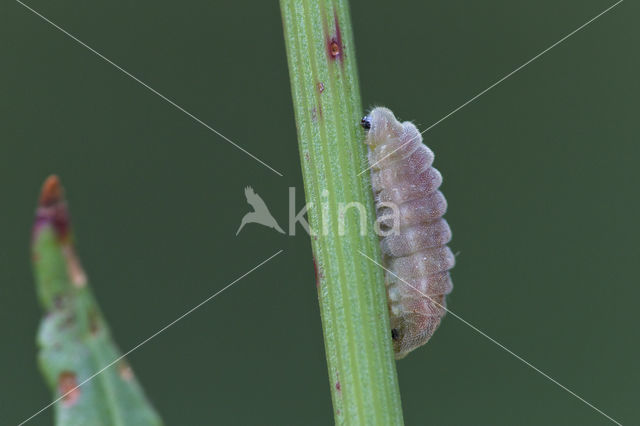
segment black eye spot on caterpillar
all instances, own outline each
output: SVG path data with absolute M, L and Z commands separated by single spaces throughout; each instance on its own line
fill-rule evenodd
M 398 340 L 399 337 L 399 333 L 397 329 L 393 328 L 391 331 L 392 340 Z
M 381 237 L 381 246 L 384 266 L 394 274 L 386 273 L 385 278 L 391 322 L 391 334 L 396 359 L 401 359 L 414 349 L 425 344 L 434 333 L 445 313 L 445 296 L 452 291 L 453 286 L 449 273 L 455 262 L 454 256 L 447 245 L 451 238 L 451 231 L 447 222 L 442 218 L 447 206 L 445 198 L 438 189 L 442 181 L 441 174 L 432 166 L 434 153 L 422 143 L 422 136 L 414 124 L 410 122 L 399 122 L 388 108 L 377 107 L 361 120 L 362 127 L 368 131 L 365 142 L 369 147 L 369 161 L 378 221 L 382 229 L 390 229 L 388 218 L 389 205 L 396 206 L 399 222 Z

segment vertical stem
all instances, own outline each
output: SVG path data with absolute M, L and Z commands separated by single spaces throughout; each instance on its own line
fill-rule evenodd
M 317 268 L 319 297 L 335 420 L 337 424 L 375 424 L 394 425 L 403 423 L 399 390 L 391 341 L 387 303 L 382 271 L 361 255 L 359 251 L 375 259 L 380 258 L 378 239 L 371 226 L 375 218 L 369 174 L 357 174 L 366 167 L 366 151 L 359 122 L 362 115 L 350 18 L 347 0 L 280 0 L 306 197 L 309 208 L 309 223 L 313 231 L 312 246 Z M 345 209 L 345 204 L 353 202 L 365 207 L 362 211 L 355 207 Z M 366 232 L 361 232 L 361 221 L 366 221 Z

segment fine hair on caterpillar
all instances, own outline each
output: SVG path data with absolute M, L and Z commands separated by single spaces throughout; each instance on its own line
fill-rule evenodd
M 428 341 L 437 328 L 446 311 L 445 296 L 451 292 L 453 287 L 449 271 L 454 266 L 455 257 L 447 245 L 452 236 L 450 228 L 443 216 L 448 204 L 439 189 L 443 176 L 432 166 L 434 153 L 422 143 L 422 136 L 414 124 L 407 121 L 400 123 L 388 108 L 376 107 L 360 121 L 367 133 L 365 141 L 369 149 L 368 158 L 371 171 L 371 183 L 375 199 L 376 223 L 379 231 L 383 265 L 389 271 L 385 275 L 391 326 L 390 336 L 392 340 L 396 359 L 402 358 L 410 352 Z

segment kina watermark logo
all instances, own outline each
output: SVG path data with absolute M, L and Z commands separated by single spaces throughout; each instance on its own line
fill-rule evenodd
M 259 224 L 274 229 L 280 233 L 285 234 L 285 231 L 280 227 L 268 208 L 263 199 L 255 192 L 251 186 L 247 186 L 244 191 L 247 202 L 254 210 L 246 214 L 245 214 L 237 231 L 236 236 L 238 235 L 245 225 L 252 223 Z
M 381 210 L 379 217 L 371 217 L 363 204 L 358 202 L 348 202 L 332 199 L 328 190 L 322 192 L 319 202 L 308 202 L 296 213 L 296 187 L 289 187 L 288 230 L 284 231 L 272 214 L 264 200 L 251 186 L 247 186 L 244 190 L 246 201 L 252 209 L 242 217 L 240 224 L 236 232 L 236 237 L 248 224 L 256 224 L 270 228 L 284 235 L 295 236 L 298 223 L 309 236 L 336 234 L 343 237 L 348 229 L 358 229 L 361 235 L 365 235 L 370 231 L 381 237 L 399 233 L 400 213 L 398 206 L 390 202 L 379 203 Z M 315 226 L 311 227 L 306 217 L 307 212 L 315 209 L 316 216 Z

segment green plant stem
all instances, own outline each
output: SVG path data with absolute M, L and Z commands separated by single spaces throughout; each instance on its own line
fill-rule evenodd
M 148 401 L 128 364 L 112 339 L 108 326 L 89 287 L 87 278 L 75 253 L 68 211 L 62 188 L 57 177 L 51 175 L 43 186 L 32 235 L 32 258 L 34 266 L 38 296 L 46 314 L 41 323 L 38 338 L 40 348 L 39 361 L 42 372 L 53 393 L 55 404 L 55 424 L 60 426 L 81 425 L 136 425 L 145 426 L 162 424 L 160 418 Z
M 318 289 L 335 420 L 337 424 L 395 425 L 403 423 L 399 390 L 391 341 L 386 295 L 382 270 L 361 255 L 359 251 L 374 259 L 380 259 L 379 241 L 373 229 L 374 211 L 369 173 L 358 175 L 366 166 L 366 151 L 359 122 L 362 114 L 350 17 L 346 0 L 280 0 L 304 182 L 310 227 L 315 231 L 312 242 L 318 277 Z M 365 206 L 366 218 L 361 218 L 357 208 L 344 209 L 344 204 L 353 202 Z M 361 233 L 360 220 L 366 220 L 367 232 Z

